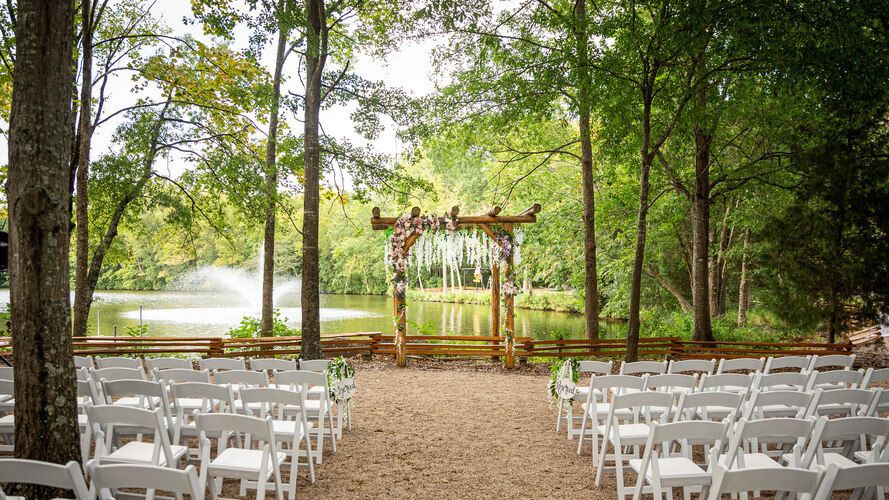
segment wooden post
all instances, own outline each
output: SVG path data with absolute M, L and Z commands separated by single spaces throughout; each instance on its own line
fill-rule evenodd
M 405 336 L 407 332 L 406 327 L 406 306 L 403 300 L 395 296 L 393 299 L 395 324 L 394 327 L 394 339 L 395 357 L 397 366 L 402 367 L 406 366 L 406 341 Z
M 505 363 L 507 369 L 511 369 L 515 367 L 514 350 L 515 322 L 514 313 L 514 297 L 510 294 L 506 300 L 506 311 L 505 326 L 507 338 Z M 506 262 L 506 273 L 509 277 L 513 272 L 513 255 L 511 252 Z M 511 236 L 513 232 L 513 224 L 506 224 L 504 228 Z M 513 253 L 515 249 L 513 246 Z
M 215 338 L 210 341 L 209 349 L 207 353 L 207 357 L 221 356 L 224 352 L 223 348 L 224 346 L 223 342 L 221 338 Z
M 492 264 L 491 285 L 491 337 L 499 337 L 500 319 L 500 276 L 499 263 L 495 260 Z M 499 345 L 499 341 L 493 340 L 493 345 Z M 498 359 L 498 356 L 492 356 L 492 360 Z

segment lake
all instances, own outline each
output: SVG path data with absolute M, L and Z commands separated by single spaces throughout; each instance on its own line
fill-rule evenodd
M 138 328 L 141 318 L 150 336 L 222 336 L 246 315 L 258 315 L 258 311 L 245 305 L 241 294 L 225 292 L 118 291 L 98 291 L 90 314 L 89 329 L 92 336 L 98 329 L 101 335 L 112 335 L 116 329 L 121 336 L 127 328 Z M 383 332 L 392 333 L 393 326 L 391 297 L 375 295 L 331 295 L 321 295 L 321 333 Z M 486 305 L 456 304 L 425 302 L 408 302 L 408 321 L 440 334 L 488 336 L 490 332 L 490 307 Z M 529 310 L 516 308 L 516 336 L 526 336 L 541 339 L 549 339 L 554 331 L 564 332 L 566 338 L 583 338 L 583 315 L 571 313 Z M 299 328 L 300 323 L 299 294 L 292 293 L 282 296 L 276 305 L 289 325 Z M 602 321 L 603 337 L 618 337 L 624 334 L 622 324 Z M 9 290 L 0 290 L 0 307 L 7 308 L 9 301 Z M 407 331 L 413 335 L 418 329 L 409 322 Z

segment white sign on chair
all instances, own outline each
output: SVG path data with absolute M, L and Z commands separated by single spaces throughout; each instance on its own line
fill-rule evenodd
M 345 378 L 338 381 L 338 382 L 333 390 L 335 394 L 335 401 L 343 401 L 349 399 L 354 396 L 354 395 L 357 390 L 357 384 L 353 378 Z
M 556 381 L 555 386 L 555 391 L 559 398 L 567 400 L 569 399 L 573 399 L 576 393 L 576 385 L 573 380 L 573 370 L 570 362 L 565 362 L 559 371 L 559 377 Z

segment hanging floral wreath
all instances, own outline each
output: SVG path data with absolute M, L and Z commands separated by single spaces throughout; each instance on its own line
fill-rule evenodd
M 330 398 L 337 403 L 350 401 L 351 397 L 344 397 L 345 393 L 349 392 L 348 389 L 340 387 L 343 381 L 350 381 L 354 384 L 355 369 L 346 361 L 344 357 L 341 356 L 332 360 L 328 363 L 327 376 L 330 393 Z M 355 392 L 353 387 L 351 392 Z
M 557 393 L 556 387 L 560 380 L 568 378 L 575 384 L 579 381 L 579 370 L 580 366 L 578 361 L 572 357 L 568 357 L 563 360 L 551 366 L 551 380 L 548 387 L 549 393 L 550 405 L 556 399 L 562 400 Z M 572 398 L 564 402 L 569 405 L 572 404 L 574 400 Z

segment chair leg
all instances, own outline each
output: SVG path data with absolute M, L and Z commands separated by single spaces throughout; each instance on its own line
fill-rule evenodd
M 566 401 L 566 415 L 565 420 L 567 431 L 567 436 L 569 440 L 573 439 L 573 435 L 574 431 L 573 426 L 573 405 L 570 401 Z
M 586 424 L 588 419 L 588 408 L 583 410 L 583 414 L 582 421 L 579 433 L 579 441 L 577 451 L 578 454 L 581 454 L 583 444 L 585 435 Z M 595 439 L 595 430 L 594 435 L 593 439 Z

